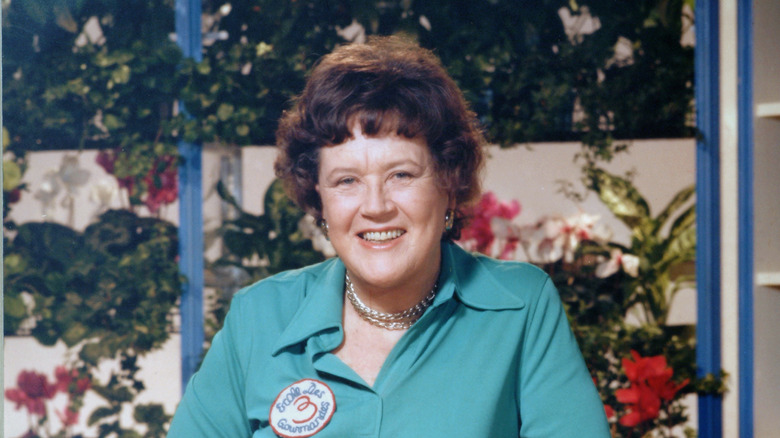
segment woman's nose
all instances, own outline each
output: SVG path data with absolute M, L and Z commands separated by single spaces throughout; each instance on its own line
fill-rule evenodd
M 361 206 L 361 212 L 366 216 L 377 218 L 392 212 L 394 206 L 385 186 L 378 184 L 373 184 L 368 187 Z

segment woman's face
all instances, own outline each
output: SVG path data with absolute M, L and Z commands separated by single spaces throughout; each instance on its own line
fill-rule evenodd
M 354 138 L 336 146 L 324 147 L 320 150 L 319 179 L 316 188 L 322 200 L 322 214 L 328 224 L 330 241 L 349 271 L 352 280 L 358 288 L 388 289 L 405 288 L 412 290 L 429 287 L 431 279 L 438 273 L 440 262 L 440 242 L 444 229 L 446 209 L 450 207 L 447 194 L 438 184 L 432 157 L 424 140 L 420 138 L 411 139 L 393 134 L 379 137 L 365 137 L 359 127 L 353 130 Z

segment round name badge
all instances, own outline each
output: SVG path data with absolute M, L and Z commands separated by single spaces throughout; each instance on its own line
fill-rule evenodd
M 335 398 L 332 390 L 323 382 L 313 379 L 302 379 L 283 389 L 275 399 L 270 409 L 269 420 L 271 427 L 276 434 L 285 438 L 300 438 L 313 436 L 325 427 L 330 420 L 335 410 Z

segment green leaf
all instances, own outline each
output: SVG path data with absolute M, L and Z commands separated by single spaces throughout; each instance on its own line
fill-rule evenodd
M 649 219 L 650 211 L 646 202 L 630 181 L 620 177 L 610 174 L 603 170 L 598 168 L 593 168 L 589 170 L 589 176 L 591 188 L 598 193 L 601 200 L 614 214 L 631 228 L 636 229 Z
M 24 258 L 19 254 L 15 254 L 6 252 L 3 262 L 5 271 L 4 270 L 4 274 L 6 278 L 9 276 L 16 274 L 23 273 L 28 266 L 25 258 Z
M 61 333 L 60 328 L 55 325 L 50 319 L 45 319 L 37 321 L 36 326 L 33 328 L 32 333 L 33 337 L 44 346 L 53 346 L 60 338 Z
M 223 103 L 219 105 L 217 112 L 217 116 L 220 121 L 225 121 L 229 119 L 232 115 L 234 111 L 234 106 L 227 103 Z
M 666 242 L 662 263 L 680 263 L 686 261 L 690 261 L 695 259 L 696 238 L 696 229 L 691 225 L 686 227 L 680 227 L 678 231 Z
M 661 227 L 663 227 L 667 220 L 691 198 L 695 193 L 695 186 L 692 185 L 679 191 L 656 218 L 656 228 L 655 232 L 658 232 Z
M 81 349 L 79 353 L 79 357 L 87 363 L 93 366 L 97 366 L 100 360 L 105 357 L 109 357 L 108 351 L 102 343 L 91 342 L 85 344 Z
M 250 130 L 249 126 L 245 124 L 241 124 L 236 127 L 236 134 L 243 137 L 249 135 Z
M 211 67 L 208 59 L 206 59 L 199 63 L 198 63 L 196 68 L 198 73 L 202 75 L 209 75 L 211 72 Z
M 672 224 L 670 228 L 669 234 L 669 238 L 673 238 L 677 236 L 691 228 L 695 227 L 696 219 L 696 212 L 695 205 L 692 205 L 678 216 Z
M 10 191 L 16 188 L 21 184 L 22 176 L 22 171 L 20 166 L 16 162 L 9 160 L 3 160 L 3 165 L 2 169 L 3 173 L 3 179 L 2 183 L 4 191 Z
M 65 344 L 70 348 L 71 348 L 83 340 L 88 331 L 86 327 L 79 322 L 75 321 L 71 321 L 67 326 L 68 327 L 62 335 L 62 339 Z
M 6 291 L 3 298 L 4 312 L 6 317 L 22 318 L 27 315 L 27 311 L 26 307 L 22 298 L 17 295 L 11 295 Z
M 28 16 L 41 25 L 45 24 L 47 20 L 48 15 L 46 6 L 44 6 L 48 0 L 27 0 L 20 2 Z
M 98 407 L 89 417 L 87 423 L 90 427 L 94 425 L 101 420 L 108 417 L 115 415 L 119 413 L 119 407 Z

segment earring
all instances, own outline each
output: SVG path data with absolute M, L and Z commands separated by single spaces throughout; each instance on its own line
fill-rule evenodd
M 325 219 L 320 219 L 317 223 L 317 224 L 328 241 L 330 240 L 328 234 L 329 230 L 327 222 Z
M 454 212 L 451 208 L 446 211 L 445 218 L 445 230 L 448 231 L 452 230 L 454 224 L 455 216 Z

